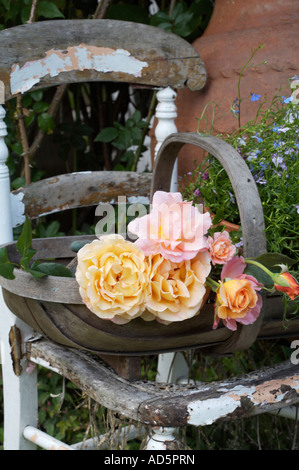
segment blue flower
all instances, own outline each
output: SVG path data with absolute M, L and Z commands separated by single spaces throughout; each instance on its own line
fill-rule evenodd
M 256 136 L 250 136 L 253 138 L 257 139 L 258 143 L 260 143 L 264 140 L 262 138 L 257 135 L 259 134 L 254 135 Z
M 272 161 L 276 167 L 277 167 L 283 163 L 283 157 L 275 155 L 272 156 Z
M 251 97 L 250 100 L 253 101 L 258 101 L 261 97 L 262 96 L 255 93 L 251 93 Z
M 283 144 L 284 143 L 280 140 L 276 142 L 275 140 L 273 143 L 273 148 L 281 147 Z
M 286 104 L 290 103 L 293 99 L 293 96 L 291 96 L 287 98 L 286 97 L 282 95 L 281 97 L 283 101 L 282 102 Z
M 243 246 L 243 238 L 241 237 L 239 242 L 234 244 L 236 245 L 235 246 L 238 248 Z

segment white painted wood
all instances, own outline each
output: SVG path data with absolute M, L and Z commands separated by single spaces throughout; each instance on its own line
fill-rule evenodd
M 272 414 L 289 419 L 296 420 L 294 421 L 299 421 L 299 406 L 297 405 L 291 405 L 293 406 L 285 407 L 269 413 Z
M 184 356 L 180 351 L 175 353 L 170 353 L 160 354 L 158 358 L 158 365 L 157 372 L 156 381 L 160 383 L 167 383 L 167 382 L 176 384 L 181 382 L 188 378 L 189 372 L 189 368 Z
M 111 442 L 111 437 L 106 434 L 99 435 L 100 436 L 88 439 L 84 441 L 76 443 L 71 445 L 72 448 L 76 450 L 93 450 L 91 449 L 99 450 L 103 450 L 108 448 L 108 446 Z M 126 426 L 122 428 L 120 432 L 117 432 L 117 435 L 113 441 L 116 444 L 124 438 L 128 441 L 145 436 L 146 430 L 143 426 L 139 429 L 134 426 Z
M 148 67 L 148 63 L 137 59 L 128 51 L 124 49 L 115 49 L 104 47 L 91 46 L 83 44 L 68 47 L 66 51 L 51 49 L 45 52 L 45 57 L 27 62 L 24 65 L 14 64 L 10 77 L 10 86 L 12 94 L 14 95 L 28 91 L 44 77 L 48 75 L 54 77 L 58 75 L 62 72 L 66 72 L 72 70 L 94 70 L 105 73 L 112 72 L 125 73 L 136 77 L 141 75 L 143 68 Z
M 155 135 L 157 142 L 155 149 L 155 157 L 156 157 L 163 142 L 169 135 L 177 133 L 177 128 L 175 124 L 175 120 L 177 116 L 177 109 L 175 103 L 177 94 L 172 88 L 168 87 L 158 91 L 157 96 L 158 103 L 156 109 L 157 125 L 155 131 Z M 165 354 L 159 354 L 156 382 L 165 382 L 176 383 L 179 378 L 188 377 L 188 370 L 186 362 L 182 353 L 169 353 Z M 153 429 L 154 433 L 147 445 L 147 449 L 158 450 L 165 450 L 164 440 L 169 438 L 165 428 L 160 428 L 157 430 Z M 178 189 L 178 177 L 177 160 L 173 168 L 170 189 L 171 192 L 176 192 Z M 171 440 L 176 440 L 172 435 Z
M 26 425 L 36 425 L 38 412 L 37 407 L 37 373 L 35 369 L 30 375 L 26 372 L 27 362 L 26 358 L 22 359 L 20 365 L 22 368 L 22 372 L 20 376 L 14 374 L 10 352 L 10 346 L 8 338 L 9 332 L 12 326 L 19 328 L 23 339 L 31 335 L 31 329 L 20 320 L 13 315 L 5 305 L 2 295 L 2 290 L 0 290 L 0 321 L 1 327 L 2 361 L 3 394 L 4 402 L 4 450 L 33 450 L 35 446 L 23 438 L 23 430 Z
M 156 112 L 155 114 L 158 122 L 155 131 L 155 135 L 157 142 L 155 149 L 155 158 L 163 142 L 170 134 L 177 133 L 177 128 L 175 124 L 175 120 L 177 116 L 177 109 L 175 103 L 176 98 L 177 94 L 172 88 L 168 87 L 157 92 L 157 99 L 158 103 L 156 108 Z M 178 179 L 177 162 L 176 162 L 173 169 L 170 192 L 176 192 L 178 187 Z
M 11 202 L 11 215 L 12 221 L 11 219 L 12 227 L 14 228 L 18 226 L 23 224 L 25 221 L 25 205 L 23 201 L 24 195 L 21 191 L 20 193 L 16 194 L 11 193 L 10 204 Z
M 22 371 L 20 375 L 16 375 L 13 369 L 11 355 L 11 347 L 9 341 L 9 332 L 13 326 L 19 329 L 23 340 L 27 339 L 32 334 L 32 330 L 20 320 L 15 317 L 7 307 L 3 299 L 2 290 L 0 287 L 0 324 L 2 371 L 3 383 L 4 411 L 4 450 L 25 450 L 35 449 L 34 445 L 23 438 L 23 430 L 25 426 L 30 424 L 35 425 L 37 421 L 37 383 L 36 370 L 30 375 L 26 373 L 27 360 L 23 357 L 20 362 L 20 367 Z M 0 223 L 0 244 L 4 244 L 13 240 L 10 198 L 10 188 L 9 173 L 6 163 L 8 155 L 8 150 L 4 140 L 6 133 L 6 126 L 4 122 L 5 112 L 4 108 L 0 105 L 0 212 L 1 216 Z M 23 349 L 22 354 L 26 353 Z
M 146 450 L 153 450 L 157 451 L 162 450 L 160 451 L 179 449 L 179 446 L 175 434 L 176 428 L 170 427 L 152 427 L 152 434 L 146 445 Z
M 43 432 L 37 428 L 32 426 L 26 426 L 23 433 L 25 439 L 34 444 L 46 450 L 75 450 L 75 449 L 56 439 Z
M 0 245 L 8 242 L 13 240 L 12 227 L 11 209 L 10 202 L 10 186 L 9 171 L 7 166 L 6 161 L 8 157 L 8 150 L 4 139 L 7 133 L 6 125 L 4 121 L 5 115 L 5 110 L 1 104 L 0 107 L 0 212 L 1 216 L 0 225 Z

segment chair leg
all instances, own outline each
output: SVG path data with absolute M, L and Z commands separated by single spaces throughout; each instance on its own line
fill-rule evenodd
M 145 450 L 159 450 L 163 451 L 167 450 L 172 451 L 180 449 L 179 443 L 175 435 L 176 428 L 164 427 L 152 427 L 152 434 L 146 445 Z
M 2 367 L 4 410 L 4 450 L 33 450 L 37 447 L 23 437 L 23 430 L 27 425 L 37 426 L 38 405 L 37 390 L 37 376 L 36 369 L 30 374 L 26 372 L 26 368 L 27 362 L 23 348 L 25 339 L 31 336 L 32 330 L 20 320 L 15 317 L 9 310 L 4 302 L 1 288 L 0 290 L 1 355 Z
M 181 379 L 188 378 L 189 367 L 181 351 L 176 353 L 170 353 L 160 354 L 158 358 L 158 366 L 156 382 L 165 383 L 179 383 Z M 152 434 L 146 445 L 146 450 L 179 450 L 180 448 L 176 435 L 179 429 L 172 427 L 152 427 Z

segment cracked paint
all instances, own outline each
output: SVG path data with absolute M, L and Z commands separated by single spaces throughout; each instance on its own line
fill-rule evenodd
M 294 376 L 280 380 L 270 380 L 259 385 L 246 387 L 241 385 L 236 386 L 230 389 L 221 387 L 216 391 L 223 393 L 220 397 L 208 399 L 198 400 L 189 403 L 187 410 L 188 412 L 188 424 L 198 426 L 209 425 L 221 418 L 225 417 L 239 409 L 243 409 L 242 399 L 246 398 L 253 406 L 257 408 L 266 404 L 277 404 L 285 400 L 286 395 L 291 392 L 299 394 L 299 376 Z
M 145 62 L 141 61 L 132 56 L 129 52 L 123 49 L 115 49 L 104 47 L 99 47 L 90 45 L 80 44 L 81 45 L 68 47 L 65 51 L 52 49 L 46 52 L 44 58 L 27 62 L 22 66 L 15 64 L 12 67 L 10 77 L 10 85 L 12 95 L 28 91 L 44 77 L 48 75 L 52 77 L 59 75 L 62 72 L 92 70 L 105 73 L 114 72 L 125 73 L 137 77 L 141 76 L 143 68 L 149 65 Z
M 16 227 L 23 224 L 25 221 L 25 205 L 23 201 L 24 196 L 24 192 L 19 192 L 21 193 L 15 194 L 11 193 L 10 196 L 11 203 L 12 223 L 12 227 Z

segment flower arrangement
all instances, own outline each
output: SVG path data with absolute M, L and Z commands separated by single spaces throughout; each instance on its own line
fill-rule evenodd
M 293 300 L 299 293 L 299 286 L 283 265 L 279 273 L 271 271 L 265 254 L 262 259 L 243 259 L 227 231 L 218 232 L 213 223 L 209 212 L 202 213 L 202 207 L 184 199 L 181 193 L 169 193 L 158 190 L 154 195 L 149 213 L 130 222 L 127 230 L 136 237 L 136 241 L 130 241 L 118 234 L 101 235 L 98 239 L 84 245 L 77 253 L 77 267 L 75 275 L 83 302 L 98 317 L 119 324 L 125 324 L 139 317 L 146 321 L 157 321 L 164 324 L 186 320 L 198 315 L 211 289 L 216 295 L 213 329 L 217 327 L 220 321 L 231 330 L 235 330 L 238 324 L 251 324 L 258 318 L 262 305 L 261 289 L 269 289 L 259 278 L 252 275 L 250 267 L 258 267 L 258 272 L 263 273 L 273 280 L 272 290 L 284 291 Z M 272 255 L 270 265 L 274 263 Z M 275 262 L 279 262 L 279 255 Z

